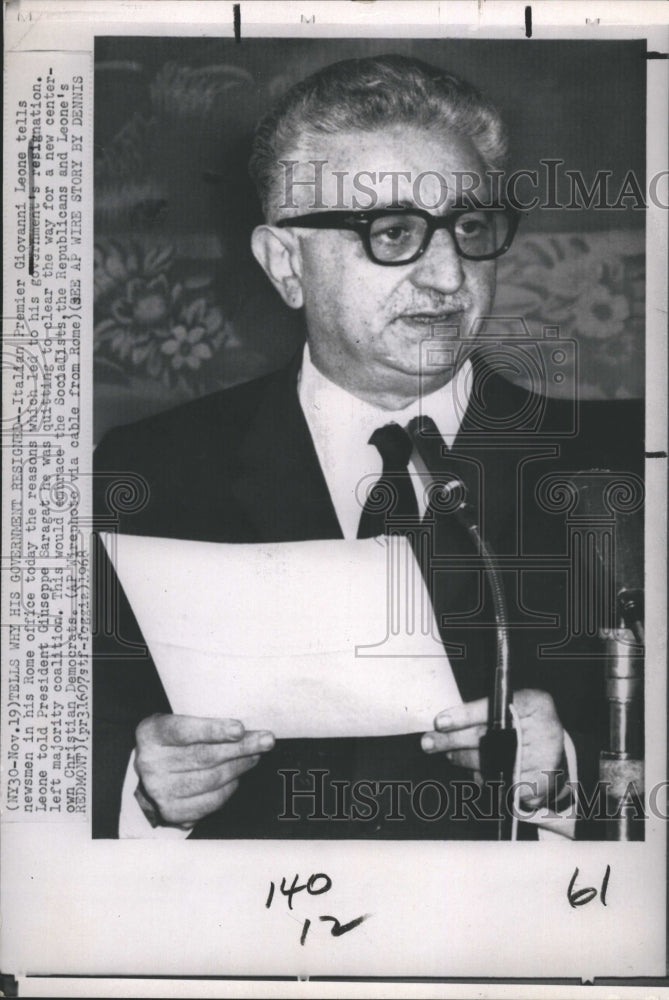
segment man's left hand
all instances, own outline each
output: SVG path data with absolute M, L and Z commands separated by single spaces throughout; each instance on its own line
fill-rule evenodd
M 544 804 L 555 792 L 556 778 L 550 774 L 564 768 L 564 731 L 551 696 L 547 693 L 539 690 L 524 689 L 514 693 L 513 704 L 520 721 L 519 743 L 522 769 L 519 780 L 527 784 L 520 792 L 520 800 L 526 807 L 535 808 Z M 435 731 L 424 734 L 421 746 L 426 753 L 445 753 L 450 762 L 473 773 L 477 781 L 481 780 L 479 746 L 480 739 L 486 733 L 488 725 L 488 699 L 481 699 L 460 705 L 439 714 L 435 719 Z

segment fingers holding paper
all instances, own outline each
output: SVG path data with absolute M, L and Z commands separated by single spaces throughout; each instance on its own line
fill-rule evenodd
M 521 771 L 520 780 L 526 784 L 527 792 L 520 797 L 530 807 L 540 804 L 550 793 L 556 778 L 550 776 L 560 769 L 563 760 L 564 744 L 564 731 L 551 696 L 544 691 L 524 689 L 514 693 L 514 706 L 520 723 Z M 421 746 L 426 753 L 444 752 L 452 764 L 474 772 L 477 777 L 480 773 L 479 742 L 487 730 L 488 716 L 488 698 L 461 704 L 439 714 L 435 719 L 435 731 L 424 734 Z
M 158 808 L 163 822 L 171 824 L 191 825 L 223 806 L 238 787 L 240 777 L 258 763 L 262 754 L 274 747 L 273 733 L 262 731 L 245 731 L 241 722 L 232 719 L 206 718 L 165 714 L 152 716 L 142 721 L 136 731 L 136 769 L 144 790 Z

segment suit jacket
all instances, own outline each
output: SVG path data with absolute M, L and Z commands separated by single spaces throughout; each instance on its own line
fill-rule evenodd
M 643 452 L 643 411 L 637 403 L 570 403 L 547 400 L 507 382 L 476 359 L 473 394 L 449 459 L 467 487 L 469 501 L 477 508 L 484 535 L 501 558 L 512 624 L 513 687 L 537 687 L 551 692 L 565 728 L 573 734 L 580 752 L 579 777 L 587 784 L 595 778 L 596 750 L 604 744 L 606 711 L 601 654 L 596 635 L 580 632 L 564 645 L 569 627 L 569 573 L 563 561 L 570 547 L 565 511 L 550 501 L 550 476 L 594 468 L 641 472 Z M 341 531 L 297 396 L 298 362 L 280 371 L 111 432 L 96 449 L 95 502 L 96 527 L 129 533 L 232 543 L 280 542 L 341 537 Z M 331 818 L 337 811 L 331 781 L 435 781 L 446 787 L 463 774 L 438 755 L 423 754 L 418 735 L 392 738 L 282 741 L 241 781 L 239 789 L 223 809 L 199 823 L 191 837 L 278 837 L 475 838 L 492 836 L 492 827 L 467 808 L 433 822 L 406 808 L 400 821 L 392 818 L 388 797 L 362 813 L 368 818 Z M 154 712 L 169 711 L 169 705 L 124 595 L 99 588 L 94 681 L 94 836 L 117 836 L 122 783 L 138 722 Z M 491 606 L 481 571 L 471 567 L 433 573 L 435 609 L 454 673 L 465 701 L 490 692 L 495 639 Z M 436 543 L 437 555 L 472 555 L 471 543 L 451 522 Z M 323 805 L 311 795 L 291 799 L 300 820 L 282 819 L 287 781 L 295 792 L 318 788 L 316 769 L 326 771 Z M 101 552 L 97 578 L 107 580 L 106 589 L 117 586 Z M 424 813 L 436 814 L 439 804 L 424 802 Z M 560 646 L 555 654 L 538 647 Z

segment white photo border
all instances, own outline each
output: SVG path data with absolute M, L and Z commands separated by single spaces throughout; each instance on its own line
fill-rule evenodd
M 558 843 L 544 846 L 454 843 L 381 842 L 367 843 L 248 841 L 209 842 L 175 843 L 92 841 L 89 812 L 78 821 L 47 823 L 4 819 L 2 843 L 2 969 L 18 979 L 19 995 L 340 996 L 538 996 L 540 981 L 562 979 L 563 985 L 541 984 L 541 996 L 568 996 L 594 977 L 624 981 L 646 976 L 666 983 L 666 828 L 660 819 L 648 819 L 645 843 Z M 143 0 L 128 6 L 105 0 L 66 4 L 49 0 L 19 0 L 6 5 L 6 139 L 10 134 L 9 109 L 20 82 L 48 60 L 71 59 L 84 77 L 88 121 L 92 127 L 94 38 L 103 35 L 234 36 L 233 5 L 212 0 Z M 361 37 L 524 38 L 527 30 L 523 3 L 240 3 L 240 37 Z M 666 332 L 667 214 L 651 206 L 647 214 L 646 451 L 665 458 L 647 459 L 646 598 L 648 635 L 656 637 L 648 655 L 666 666 Z M 648 51 L 667 52 L 666 10 L 661 3 L 533 3 L 531 39 L 647 39 Z M 346 920 L 366 911 L 376 915 L 353 935 L 300 947 L 301 915 L 280 921 L 264 907 L 270 879 L 327 871 L 337 889 L 330 902 Z M 646 680 L 647 784 L 663 782 L 667 772 L 667 672 L 659 670 Z M 667 60 L 648 59 L 647 176 L 667 169 Z M 607 907 L 569 909 L 565 891 L 576 864 L 590 885 L 610 866 L 617 879 Z M 85 200 L 83 330 L 92 333 L 92 131 L 89 127 L 84 187 Z M 82 338 L 82 411 L 88 424 L 81 442 L 89 450 L 92 409 L 92 345 Z M 4 318 L 11 316 L 11 266 L 6 265 Z M 12 234 L 12 219 L 6 217 L 5 244 Z M 511 988 L 495 979 L 525 980 Z M 471 871 L 472 851 L 476 851 L 476 872 Z

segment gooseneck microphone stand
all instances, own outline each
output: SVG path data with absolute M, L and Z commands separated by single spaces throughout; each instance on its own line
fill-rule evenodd
M 496 632 L 496 659 L 493 683 L 493 695 L 488 729 L 479 744 L 482 776 L 488 785 L 497 790 L 499 815 L 497 822 L 497 840 L 510 840 L 512 830 L 512 809 L 511 794 L 517 750 L 517 734 L 512 722 L 510 708 L 511 703 L 508 622 L 505 596 L 495 556 L 490 546 L 484 541 L 470 507 L 464 502 L 456 514 L 476 544 L 484 565 L 486 578 L 492 598 Z
M 469 535 L 483 563 L 486 579 L 492 599 L 496 633 L 496 658 L 488 730 L 480 742 L 481 772 L 484 780 L 497 799 L 496 840 L 511 840 L 513 818 L 511 793 L 517 749 L 517 735 L 512 723 L 510 708 L 511 700 L 508 619 L 505 596 L 495 554 L 482 536 L 476 511 L 466 500 L 466 490 L 462 480 L 449 469 L 448 451 L 433 420 L 427 417 L 416 417 L 409 424 L 408 431 L 417 450 L 429 473 L 435 477 L 435 486 L 446 501 L 451 497 L 461 498 L 447 516 L 454 516 Z

